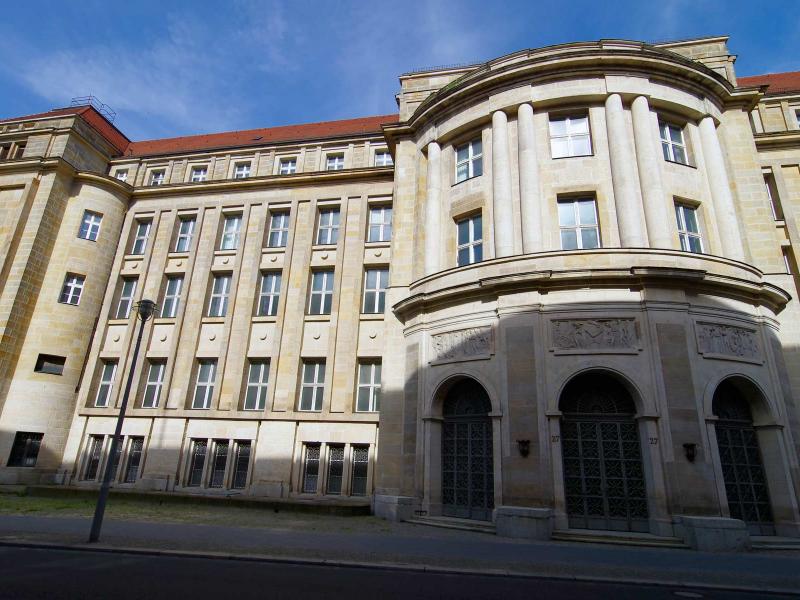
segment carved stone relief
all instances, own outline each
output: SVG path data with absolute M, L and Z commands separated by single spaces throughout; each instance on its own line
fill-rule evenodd
M 608 318 L 606 319 L 568 319 L 551 321 L 551 329 L 553 350 L 557 353 L 592 353 L 639 352 L 639 334 L 636 320 L 632 318 Z
M 490 326 L 468 328 L 460 330 L 440 333 L 431 336 L 431 363 L 441 363 L 488 358 L 494 353 L 494 343 L 492 330 Z
M 705 322 L 696 322 L 696 330 L 698 351 L 707 358 L 722 358 L 762 363 L 761 352 L 756 330 L 730 325 Z

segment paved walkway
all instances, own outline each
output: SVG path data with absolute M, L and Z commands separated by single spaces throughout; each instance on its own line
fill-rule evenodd
M 412 568 L 433 568 L 447 570 L 522 574 L 563 578 L 653 582 L 791 591 L 800 591 L 800 557 L 764 554 L 712 554 L 693 551 L 560 542 L 534 542 L 508 539 L 480 533 L 443 530 L 405 523 L 389 532 L 309 531 L 276 527 L 252 528 L 176 523 L 154 523 L 106 519 L 99 546 L 86 544 L 91 519 L 80 517 L 49 517 L 0 515 L 0 543 L 45 543 L 65 546 L 112 549 L 130 548 L 210 555 L 236 555 L 294 561 L 339 564 L 403 565 Z

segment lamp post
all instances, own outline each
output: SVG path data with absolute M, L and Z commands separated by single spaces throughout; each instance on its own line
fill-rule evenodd
M 151 318 L 156 308 L 156 302 L 144 299 L 136 304 L 136 313 L 141 322 L 132 357 L 130 369 L 120 408 L 114 435 L 111 444 L 98 499 L 88 542 L 96 542 L 99 538 L 112 477 L 115 470 L 115 460 L 119 445 L 122 426 L 132 384 L 137 360 L 143 335 L 145 322 Z

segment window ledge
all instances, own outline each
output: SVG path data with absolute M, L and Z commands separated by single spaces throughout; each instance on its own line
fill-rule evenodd
M 385 320 L 385 313 L 360 313 L 360 320 L 365 321 L 381 321 Z
M 339 245 L 336 244 L 312 244 L 312 250 L 319 251 L 335 251 Z
M 224 250 L 220 249 L 218 249 L 214 251 L 214 255 L 217 256 L 234 256 L 238 253 L 238 249 L 228 249 Z
M 271 247 L 267 246 L 262 248 L 262 254 L 274 254 L 285 253 L 286 249 L 286 246 L 275 247 Z
M 158 317 L 153 320 L 155 326 L 156 325 L 165 324 L 174 325 L 176 321 L 176 317 Z
M 483 174 L 479 175 L 476 175 L 456 182 L 451 185 L 451 187 L 455 187 L 462 184 L 475 179 L 482 177 Z
M 691 168 L 696 170 L 697 168 L 696 166 L 692 164 L 687 162 L 685 163 L 668 159 L 664 159 L 665 162 L 668 163 L 672 164 Z
M 774 222 L 776 228 L 785 228 L 786 226 L 786 221 L 783 219 L 776 219 Z
M 595 156 L 595 154 L 593 153 L 589 153 L 587 154 L 578 154 L 555 157 L 551 156 L 551 160 L 558 160 L 574 158 L 591 158 Z
M 201 320 L 201 324 L 216 324 L 223 323 L 226 321 L 226 317 L 212 317 L 206 316 L 208 317 L 203 317 Z
M 308 314 L 303 318 L 307 322 L 315 322 L 330 321 L 332 315 L 328 314 L 324 314 L 320 315 L 314 314 Z
M 110 318 L 107 323 L 109 325 L 126 325 L 129 323 L 129 319 Z
M 144 254 L 126 254 L 123 256 L 124 260 L 143 260 L 144 256 Z
M 252 316 L 252 323 L 272 323 L 277 322 L 277 316 Z
M 387 249 L 391 247 L 391 241 L 377 241 L 373 242 L 365 242 L 365 249 L 383 248 L 387 248 Z
M 189 252 L 170 252 L 167 256 L 171 259 L 188 259 L 189 257 Z

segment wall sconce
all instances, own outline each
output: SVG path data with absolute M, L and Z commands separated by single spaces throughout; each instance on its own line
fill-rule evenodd
M 528 457 L 530 450 L 530 440 L 524 439 L 526 440 L 517 440 L 519 454 L 523 457 Z
M 684 443 L 683 446 L 686 459 L 691 463 L 695 462 L 697 445 L 694 443 Z

